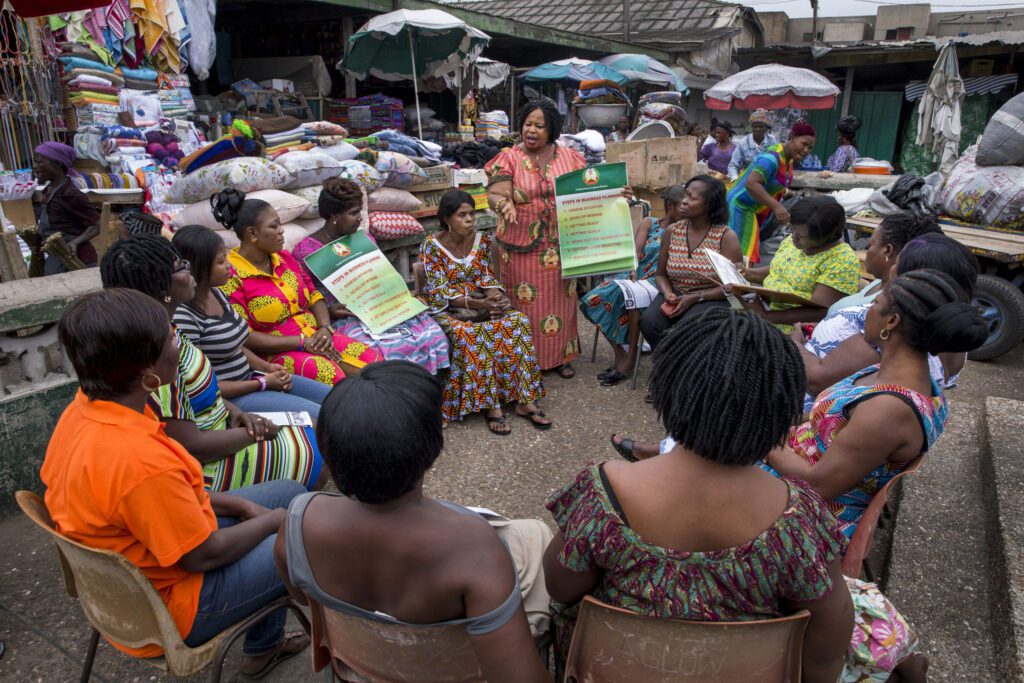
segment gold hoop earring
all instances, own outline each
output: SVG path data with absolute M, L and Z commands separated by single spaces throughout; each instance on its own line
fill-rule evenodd
M 141 386 L 145 389 L 150 393 L 153 393 L 159 390 L 160 386 L 162 386 L 162 382 L 159 376 L 154 373 L 147 373 L 142 376 L 140 382 Z M 156 384 L 155 388 L 151 388 L 146 382 L 146 378 L 152 377 L 156 379 Z
M 879 338 L 883 341 L 887 341 L 891 336 L 891 331 L 887 329 L 883 329 L 879 334 Z

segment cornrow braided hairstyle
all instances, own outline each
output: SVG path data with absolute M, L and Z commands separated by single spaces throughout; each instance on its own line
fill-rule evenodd
M 158 235 L 140 234 L 126 239 L 119 239 L 108 249 L 100 263 L 101 282 L 104 288 L 120 287 L 137 290 L 155 299 L 161 299 L 169 292 L 175 264 L 179 257 L 171 242 Z
M 936 270 L 923 269 L 908 272 L 899 276 L 890 282 L 887 288 L 891 311 L 899 314 L 904 337 L 913 348 L 932 354 L 948 352 L 968 352 L 980 347 L 989 337 L 988 327 L 975 308 L 967 302 L 962 290 L 949 275 Z
M 802 399 L 806 385 L 804 365 L 796 347 L 769 323 L 751 313 L 735 313 L 725 308 L 712 308 L 692 322 L 674 326 L 656 349 L 651 384 L 654 405 L 667 431 L 679 444 L 705 458 L 722 464 L 753 465 L 782 443 L 790 428 L 802 416 Z
M 901 251 L 910 241 L 922 235 L 933 233 L 942 233 L 934 216 L 908 211 L 900 211 L 884 218 L 879 227 L 881 238 L 885 244 L 892 244 L 897 252 Z
M 324 181 L 322 190 L 318 199 L 318 213 L 321 218 L 328 219 L 335 215 L 346 212 L 354 206 L 362 204 L 362 192 L 359 185 L 354 181 L 343 178 L 332 178 Z

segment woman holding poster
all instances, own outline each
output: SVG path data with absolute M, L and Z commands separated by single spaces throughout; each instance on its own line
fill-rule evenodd
M 386 360 L 405 360 L 418 364 L 433 374 L 449 366 L 449 342 L 444 332 L 428 313 L 424 312 L 378 335 L 372 335 L 368 328 L 331 294 L 327 287 L 314 276 L 304 259 L 329 243 L 356 232 L 360 224 L 364 195 L 359 185 L 349 179 L 333 178 L 325 181 L 318 199 L 318 213 L 326 221 L 322 228 L 297 244 L 292 253 L 302 265 L 304 271 L 315 284 L 327 303 L 335 329 L 356 340 L 379 348 Z M 366 233 L 370 241 L 376 243 L 372 236 Z
M 333 330 L 328 309 L 323 297 L 292 255 L 284 249 L 284 237 L 279 216 L 270 205 L 258 199 L 246 200 L 243 192 L 228 188 L 215 196 L 212 201 L 215 218 L 238 235 L 240 246 L 228 253 L 233 275 L 221 289 L 233 307 L 249 324 L 251 349 L 272 363 L 282 365 L 288 372 L 332 385 L 344 377 L 346 372 L 358 371 L 367 364 L 385 359 L 376 348 Z
M 568 379 L 576 374 L 570 362 L 581 352 L 577 330 L 577 296 L 574 280 L 562 279 L 558 244 L 559 236 L 555 205 L 554 179 L 562 174 L 583 169 L 586 165 L 584 157 L 572 149 L 554 144 L 562 128 L 562 117 L 550 100 L 528 102 L 520 111 L 519 124 L 522 142 L 501 152 L 485 166 L 489 180 L 489 204 L 501 219 L 496 235 L 500 259 L 499 274 L 507 292 L 511 293 L 512 305 L 529 318 L 541 370 L 557 369 L 562 377 Z
M 512 309 L 509 297 L 491 269 L 490 238 L 475 229 L 475 208 L 471 195 L 452 189 L 441 198 L 437 217 L 445 229 L 428 237 L 420 250 L 426 278 L 426 296 L 438 322 L 451 339 L 451 370 L 446 376 L 442 413 L 445 422 L 460 420 L 469 413 L 484 412 L 491 433 L 506 436 L 511 430 L 502 411 L 502 403 L 516 402 L 515 414 L 528 420 L 537 429 L 549 429 L 553 424 L 534 402 L 544 394 L 530 325 L 525 315 Z

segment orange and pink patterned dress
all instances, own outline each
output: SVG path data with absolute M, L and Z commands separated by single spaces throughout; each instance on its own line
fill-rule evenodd
M 529 318 L 541 370 L 549 370 L 570 362 L 581 352 L 577 328 L 577 304 L 576 279 L 562 279 L 557 218 L 555 211 L 554 181 L 556 177 L 586 167 L 586 162 L 582 155 L 570 148 L 556 146 L 553 160 L 541 170 L 517 145 L 504 150 L 484 166 L 491 184 L 511 180 L 517 219 L 512 225 L 499 224 L 496 235 L 501 260 L 500 277 L 515 307 Z
M 311 336 L 317 329 L 316 319 L 309 309 L 323 297 L 292 255 L 284 250 L 271 255 L 272 274 L 265 273 L 253 265 L 235 249 L 229 253 L 229 261 L 233 269 L 232 276 L 221 289 L 237 313 L 246 320 L 253 331 L 276 336 Z M 332 385 L 345 377 L 342 367 L 331 359 L 304 351 L 295 350 L 268 356 L 267 361 L 281 365 L 291 373 Z M 335 348 L 342 356 L 344 362 L 359 368 L 373 362 L 382 361 L 383 357 L 377 349 L 336 331 L 333 338 Z

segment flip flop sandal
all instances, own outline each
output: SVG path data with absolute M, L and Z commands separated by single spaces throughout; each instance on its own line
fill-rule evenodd
M 514 414 L 524 419 L 528 420 L 533 427 L 539 430 L 549 430 L 554 424 L 550 422 L 546 423 L 537 422 L 534 418 L 539 417 L 543 418 L 547 416 L 545 414 L 542 410 L 538 409 L 524 414 L 517 411 L 513 411 Z
M 575 370 L 571 364 L 567 363 L 560 366 L 556 369 L 557 374 L 564 379 L 572 379 L 576 374 Z
M 635 444 L 633 439 L 628 438 L 624 438 L 617 444 L 614 439 L 615 433 L 611 437 L 611 442 L 615 450 L 626 460 L 630 462 L 638 462 L 639 460 L 634 454 L 634 448 Z
M 627 379 L 627 376 L 616 369 L 604 377 L 600 382 L 600 385 L 608 387 L 616 385 Z
M 507 426 L 505 414 L 500 417 L 486 417 L 489 431 L 494 435 L 503 436 L 507 436 L 511 433 L 511 429 L 504 431 L 498 431 L 490 427 L 493 425 L 497 425 L 501 427 Z
M 308 635 L 301 631 L 296 632 L 287 633 L 279 649 L 267 662 L 262 669 L 257 672 L 250 674 L 239 671 L 238 675 L 243 679 L 248 680 L 258 680 L 263 678 L 270 674 L 278 665 L 300 654 L 308 649 L 308 643 L 307 646 L 293 652 L 286 652 L 285 649 L 289 641 Z
M 597 375 L 598 380 L 603 380 L 605 377 L 616 369 L 614 366 L 610 366 L 605 369 Z

